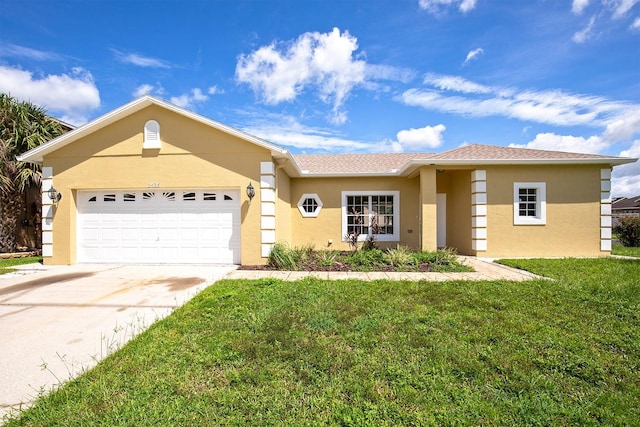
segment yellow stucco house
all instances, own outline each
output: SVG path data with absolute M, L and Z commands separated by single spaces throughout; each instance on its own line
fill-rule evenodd
M 205 263 L 264 264 L 274 242 L 284 241 L 294 246 L 313 244 L 317 248 L 347 249 L 346 235 L 357 232 L 362 240 L 373 230 L 380 246 L 406 245 L 415 249 L 432 250 L 444 246 L 456 248 L 459 253 L 487 257 L 566 256 L 604 256 L 611 252 L 611 208 L 610 181 L 612 167 L 638 159 L 478 145 L 470 145 L 437 154 L 425 153 L 294 155 L 281 147 L 147 95 L 129 103 L 22 155 L 19 160 L 43 164 L 43 255 L 45 264 L 67 264 L 89 262 L 146 263 Z

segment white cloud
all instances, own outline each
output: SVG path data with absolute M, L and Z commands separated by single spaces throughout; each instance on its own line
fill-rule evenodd
M 424 77 L 423 83 L 431 85 L 439 89 L 465 93 L 477 93 L 479 94 L 492 92 L 490 87 L 475 83 L 458 76 L 441 75 L 430 73 Z
M 640 195 L 640 160 L 634 163 L 618 166 L 613 169 L 612 180 L 612 196 L 620 196 L 631 197 Z M 625 157 L 640 158 L 640 140 L 635 140 L 629 149 L 620 152 L 620 156 Z
M 193 108 L 195 104 L 203 103 L 210 98 L 204 94 L 200 88 L 194 88 L 188 93 L 175 97 L 171 97 L 170 102 L 180 107 L 188 109 Z
M 577 15 L 581 14 L 588 6 L 589 4 L 589 0 L 573 0 L 572 5 L 572 12 Z
M 348 152 L 369 151 L 378 145 L 342 138 L 341 135 L 332 130 L 308 127 L 302 124 L 293 117 L 274 114 L 265 114 L 261 112 L 254 115 L 251 119 L 251 124 L 242 130 L 250 134 L 257 135 L 264 139 L 280 145 L 297 148 L 304 151 L 321 152 Z
M 593 154 L 601 152 L 608 147 L 607 143 L 603 141 L 601 137 L 597 136 L 592 136 L 588 138 L 565 135 L 559 135 L 551 133 L 541 133 L 536 135 L 535 139 L 525 144 L 510 144 L 509 147 L 515 147 L 535 149 L 561 151 L 577 153 L 588 153 Z
M 594 12 L 589 21 L 583 29 L 576 32 L 572 35 L 572 40 L 577 43 L 583 43 L 592 38 L 594 34 L 598 34 L 610 31 L 620 27 L 612 21 L 620 21 L 629 16 L 631 11 L 640 0 L 601 0 L 601 4 Z M 576 15 L 581 15 L 590 4 L 590 0 L 573 0 L 572 5 L 572 12 Z M 636 18 L 627 28 L 633 30 L 640 28 L 640 18 Z M 606 20 L 607 15 L 611 15 L 611 20 Z M 604 23 L 600 22 L 605 19 Z
M 133 95 L 136 98 L 146 95 L 150 95 L 161 96 L 165 93 L 165 91 L 161 84 L 158 82 L 153 85 L 149 84 L 143 84 L 139 86 L 134 90 Z
M 631 138 L 636 134 L 640 133 L 640 108 L 637 106 L 630 106 L 629 111 L 621 115 L 607 124 L 606 129 L 603 135 L 603 138 L 610 142 L 614 142 Z
M 397 143 L 404 149 L 401 151 L 420 151 L 426 148 L 436 148 L 442 145 L 443 141 L 442 133 L 447 129 L 442 123 L 435 126 L 427 126 L 417 129 L 412 128 L 408 130 L 402 130 L 397 133 Z
M 22 100 L 28 101 L 45 108 L 49 114 L 59 114 L 61 120 L 76 125 L 82 124 L 86 122 L 90 113 L 100 106 L 100 99 L 99 92 L 93 80 L 91 73 L 79 67 L 74 68 L 70 74 L 36 76 L 31 72 L 7 66 L 0 66 L 0 91 Z
M 424 82 L 436 88 L 420 89 L 415 88 L 405 91 L 400 97 L 400 101 L 407 105 L 417 106 L 430 110 L 475 117 L 501 116 L 526 121 L 562 126 L 585 125 L 595 127 L 612 127 L 607 137 L 608 142 L 616 135 L 631 134 L 640 131 L 636 112 L 640 110 L 640 106 L 623 102 L 612 101 L 601 97 L 569 93 L 559 90 L 534 91 L 485 86 L 474 83 L 460 77 L 435 75 L 431 74 L 426 77 Z
M 477 0 L 419 0 L 419 7 L 431 13 L 435 14 L 439 13 L 441 9 L 451 6 L 457 6 L 461 12 L 466 13 L 470 11 L 475 8 Z
M 211 95 L 222 94 L 223 94 L 226 92 L 222 89 L 221 89 L 214 85 L 215 86 L 212 86 L 207 89 L 207 93 Z
M 603 0 L 603 5 L 609 5 L 609 7 L 613 9 L 613 19 L 619 19 L 623 17 L 632 9 L 634 5 L 638 3 L 639 0 Z
M 468 53 L 464 62 L 463 61 L 463 65 L 465 65 L 469 62 L 477 58 L 485 52 L 482 48 L 478 48 L 473 50 Z
M 16 45 L 9 43 L 4 44 L 0 44 L 0 57 L 21 57 L 41 61 L 60 60 L 63 58 L 56 53 L 52 52 L 38 50 L 23 46 Z
M 574 33 L 572 37 L 572 40 L 577 43 L 583 43 L 591 38 L 593 29 L 595 22 L 596 17 L 592 16 L 589 22 L 585 28 L 581 30 Z
M 275 43 L 262 47 L 247 55 L 240 56 L 236 68 L 236 79 L 242 83 L 247 83 L 266 104 L 277 104 L 281 102 L 292 101 L 308 88 L 316 89 L 321 101 L 333 105 L 329 119 L 334 125 L 346 122 L 346 113 L 342 109 L 345 101 L 355 86 L 365 85 L 367 76 L 384 74 L 389 75 L 391 69 L 375 68 L 368 70 L 366 62 L 355 58 L 353 54 L 358 48 L 357 39 L 346 32 L 341 33 L 337 27 L 329 33 L 308 32 L 301 35 L 297 40 L 287 43 Z M 400 72 L 393 77 L 406 78 Z
M 145 68 L 172 68 L 172 65 L 167 61 L 161 59 L 144 56 L 136 53 L 127 53 L 119 51 L 115 49 L 111 49 L 117 60 L 123 63 L 129 64 Z

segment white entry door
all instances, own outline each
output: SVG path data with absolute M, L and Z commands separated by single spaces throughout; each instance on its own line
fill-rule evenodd
M 238 190 L 182 190 L 146 189 L 122 191 L 79 191 L 78 196 L 77 238 L 79 262 L 156 263 L 209 263 L 240 264 L 240 199 Z

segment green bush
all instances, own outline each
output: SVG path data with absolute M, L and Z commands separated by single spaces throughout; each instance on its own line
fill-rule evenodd
M 398 245 L 397 247 L 392 249 L 388 249 L 385 254 L 385 259 L 389 265 L 396 267 L 404 267 L 410 265 L 416 264 L 415 259 L 412 252 L 410 248 L 406 246 Z
M 618 219 L 618 224 L 614 227 L 613 231 L 617 234 L 619 240 L 624 246 L 631 247 L 640 247 L 640 218 L 623 217 Z
M 382 250 L 378 249 L 373 249 L 369 250 L 359 250 L 354 252 L 344 260 L 355 267 L 360 267 L 371 268 L 369 267 L 384 265 L 385 263 L 385 254 Z
M 301 256 L 301 252 L 290 248 L 288 244 L 279 242 L 274 245 L 269 254 L 267 264 L 272 267 L 282 270 L 292 270 L 296 269 Z

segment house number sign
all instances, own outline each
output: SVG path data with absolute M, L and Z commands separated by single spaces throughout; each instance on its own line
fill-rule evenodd
M 149 183 L 148 184 L 148 188 L 158 188 L 160 187 L 160 183 L 158 182 L 151 182 Z

